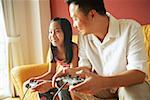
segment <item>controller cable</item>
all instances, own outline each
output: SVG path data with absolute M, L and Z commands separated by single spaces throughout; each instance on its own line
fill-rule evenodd
M 55 99 L 58 94 L 68 82 L 65 82 L 57 91 L 54 95 L 52 100 L 56 100 Z
M 68 82 L 67 82 L 63 84 L 57 91 L 54 95 L 52 100 L 56 100 L 55 99 L 58 94 Z M 24 99 L 28 91 L 31 86 L 27 86 L 27 88 L 21 100 L 25 100 Z
M 24 99 L 28 91 L 31 86 L 28 86 L 21 100 L 25 100 Z

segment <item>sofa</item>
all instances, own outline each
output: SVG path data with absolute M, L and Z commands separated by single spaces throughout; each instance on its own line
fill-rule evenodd
M 38 64 L 24 65 L 16 67 L 14 67 L 11 71 L 11 78 L 14 86 L 16 90 L 16 94 L 18 94 L 20 99 L 22 99 L 25 92 L 25 90 L 23 84 L 25 81 L 32 77 L 36 76 L 41 75 L 47 71 L 48 71 L 48 65 L 49 67 L 48 63 L 44 63 L 46 64 Z M 146 52 L 148 56 L 147 66 L 147 70 L 148 80 L 150 80 L 150 25 L 144 25 L 142 26 L 144 37 L 144 41 Z M 32 92 L 28 91 L 24 99 L 25 100 L 37 100 L 37 92 Z M 79 36 L 75 35 L 73 37 L 73 41 L 77 43 L 78 37 Z

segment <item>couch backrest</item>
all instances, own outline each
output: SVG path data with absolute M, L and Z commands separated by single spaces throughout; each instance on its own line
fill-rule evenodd
M 150 61 L 150 25 L 143 25 L 143 29 L 144 37 L 144 43 L 147 53 L 148 57 L 148 61 Z
M 150 80 L 150 24 L 148 25 L 144 25 L 142 26 L 143 30 L 144 38 L 144 43 L 146 51 L 148 58 L 147 65 L 148 77 Z

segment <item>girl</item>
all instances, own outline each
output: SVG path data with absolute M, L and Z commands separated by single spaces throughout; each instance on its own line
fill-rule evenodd
M 57 90 L 56 88 L 52 87 L 52 82 L 47 80 L 52 80 L 53 76 L 58 74 L 62 72 L 63 68 L 77 67 L 78 58 L 77 53 L 78 55 L 78 51 L 77 44 L 73 43 L 72 40 L 72 30 L 70 22 L 67 19 L 63 18 L 55 18 L 51 20 L 49 27 L 49 36 L 48 36 L 50 43 L 50 47 L 51 55 L 50 57 L 49 68 L 48 72 L 40 76 L 36 77 L 34 77 L 28 80 L 28 82 L 34 81 L 38 81 L 38 85 L 36 87 L 32 88 L 32 91 L 37 91 L 39 92 L 39 96 L 41 100 L 43 100 L 43 98 L 47 100 L 51 100 L 53 95 L 50 96 L 51 92 L 56 92 Z M 69 92 L 67 91 L 69 90 L 62 90 L 59 95 L 59 99 L 62 100 L 71 100 L 71 97 Z

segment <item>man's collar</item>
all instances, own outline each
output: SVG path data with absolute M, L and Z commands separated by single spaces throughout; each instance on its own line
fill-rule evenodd
M 118 20 L 109 13 L 107 11 L 107 15 L 109 18 L 109 26 L 107 35 L 111 38 L 112 37 L 113 38 L 118 37 L 120 33 L 119 24 Z

